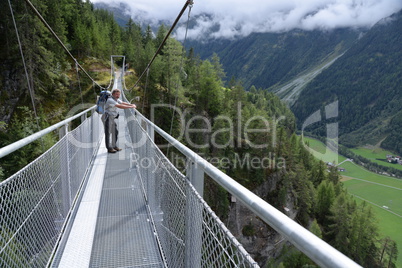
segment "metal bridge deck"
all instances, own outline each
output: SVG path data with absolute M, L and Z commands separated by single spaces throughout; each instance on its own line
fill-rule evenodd
M 103 141 L 97 157 L 107 158 L 104 170 L 104 177 L 96 175 L 89 179 L 83 198 L 80 203 L 68 240 L 56 267 L 164 267 L 157 242 L 147 210 L 146 202 L 139 177 L 136 168 L 130 168 L 130 148 L 125 148 L 121 151 L 114 154 L 107 154 Z M 122 113 L 118 121 L 119 130 L 119 145 L 124 144 L 126 130 L 122 129 L 124 117 Z M 97 201 L 92 203 L 90 207 L 86 203 L 86 194 L 89 190 L 91 197 L 98 196 Z M 95 162 L 92 174 L 103 167 Z M 92 193 L 99 187 L 99 193 Z M 90 214 L 96 213 L 95 217 Z M 96 224 L 96 229 L 92 226 Z M 100 182 L 102 187 L 98 186 Z

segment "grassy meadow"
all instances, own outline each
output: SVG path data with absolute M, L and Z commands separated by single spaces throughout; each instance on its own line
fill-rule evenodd
M 304 137 L 304 141 L 308 143 L 312 153 L 315 157 L 325 162 L 332 162 L 337 164 L 342 163 L 338 165 L 346 170 L 340 174 L 343 176 L 343 185 L 347 188 L 348 192 L 354 196 L 358 203 L 365 201 L 371 205 L 378 221 L 379 231 L 382 237 L 388 236 L 392 239 L 397 242 L 398 246 L 399 254 L 397 263 L 397 267 L 402 267 L 402 180 L 386 176 L 381 175 L 371 172 L 339 155 L 331 151 L 320 141 L 313 139 Z M 379 158 L 378 155 L 384 156 L 389 153 L 383 151 L 375 153 L 365 149 L 361 147 L 359 153 L 366 154 L 362 156 L 371 159 L 367 156 Z
M 370 161 L 384 166 L 391 167 L 397 169 L 402 170 L 402 165 L 389 163 L 386 161 L 386 155 L 394 155 L 396 154 L 381 148 L 371 148 L 357 147 L 359 148 L 355 148 L 351 149 L 352 152 L 365 158 L 370 160 Z

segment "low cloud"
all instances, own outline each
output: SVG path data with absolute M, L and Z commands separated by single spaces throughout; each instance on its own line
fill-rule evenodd
M 188 37 L 194 39 L 217 38 L 232 38 L 246 36 L 253 32 L 282 32 L 297 29 L 312 30 L 317 29 L 328 30 L 341 27 L 370 27 L 383 18 L 387 17 L 402 9 L 402 0 L 396 0 L 284 0 L 280 1 L 274 0 L 263 1 L 259 0 L 203 0 L 199 2 L 195 0 L 191 13 L 191 17 L 197 20 L 188 31 Z M 124 2 L 130 6 L 132 16 L 149 22 L 166 21 L 173 22 L 186 1 L 170 0 L 138 0 L 134 1 L 126 0 L 92 0 L 92 2 L 104 2 L 113 3 Z M 175 32 L 176 38 L 183 39 L 185 32 L 185 27 L 180 25 Z M 180 22 L 186 22 L 187 11 Z

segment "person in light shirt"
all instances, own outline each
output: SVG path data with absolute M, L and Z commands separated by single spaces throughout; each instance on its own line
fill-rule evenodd
M 121 101 L 119 98 L 121 93 L 119 89 L 113 89 L 110 96 L 107 100 L 105 104 L 105 112 L 102 117 L 102 120 L 104 124 L 105 134 L 105 142 L 108 153 L 115 153 L 121 149 L 117 147 L 116 143 L 117 143 L 118 132 L 117 125 L 115 121 L 119 116 L 117 108 L 123 109 L 136 108 L 136 105 Z

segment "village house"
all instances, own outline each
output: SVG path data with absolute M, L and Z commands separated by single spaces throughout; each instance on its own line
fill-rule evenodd
M 386 157 L 388 162 L 391 163 L 398 164 L 402 165 L 402 158 L 399 156 L 387 155 Z

